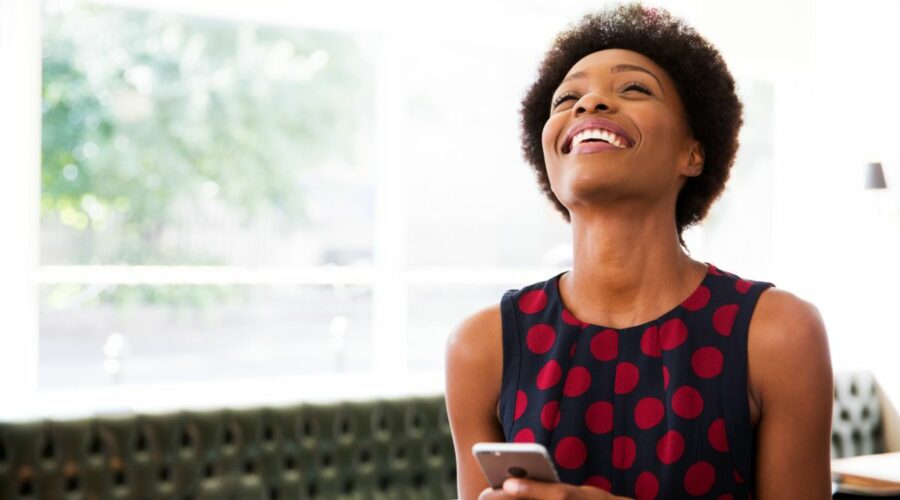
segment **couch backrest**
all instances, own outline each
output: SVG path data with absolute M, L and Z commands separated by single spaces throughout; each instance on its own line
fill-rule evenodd
M 456 476 L 453 446 L 442 396 L 323 405 L 303 404 L 289 407 L 94 418 L 74 421 L 47 421 L 0 424 L 0 499 L 74 498 L 95 499 L 295 499 L 378 498 L 443 499 L 456 497 Z

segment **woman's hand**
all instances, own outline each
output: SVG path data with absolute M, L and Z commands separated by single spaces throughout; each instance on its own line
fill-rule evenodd
M 483 490 L 479 496 L 479 500 L 499 500 L 521 498 L 540 500 L 624 500 L 625 497 L 618 497 L 604 490 L 590 486 L 576 486 L 564 483 L 552 483 L 516 478 L 509 478 L 504 483 L 502 489 L 495 490 L 490 488 Z

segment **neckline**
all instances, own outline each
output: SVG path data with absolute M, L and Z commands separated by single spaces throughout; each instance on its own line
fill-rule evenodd
M 570 271 L 566 270 L 556 275 L 552 280 L 552 291 L 561 308 L 565 311 L 576 321 L 581 323 L 581 328 L 591 328 L 603 330 L 613 330 L 619 332 L 645 328 L 664 319 L 673 314 L 702 287 L 706 285 L 708 288 L 708 282 L 712 275 L 713 266 L 709 262 L 701 261 L 708 266 L 702 279 L 698 285 L 694 287 L 692 291 L 677 304 L 666 312 L 654 319 L 643 323 L 631 326 L 617 328 L 613 327 L 588 323 L 575 316 L 563 301 L 560 290 L 560 279 L 562 275 Z

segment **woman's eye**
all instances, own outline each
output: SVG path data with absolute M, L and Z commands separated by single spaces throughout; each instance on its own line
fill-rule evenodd
M 632 82 L 625 85 L 622 90 L 638 89 L 640 91 L 648 95 L 653 95 L 649 88 L 641 84 L 634 82 Z
M 572 94 L 569 94 L 561 96 L 555 100 L 552 106 L 552 108 L 556 108 L 558 106 L 563 102 L 569 99 L 575 99 L 575 96 L 571 95 Z

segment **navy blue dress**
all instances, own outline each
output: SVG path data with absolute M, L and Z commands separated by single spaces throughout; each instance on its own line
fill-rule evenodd
M 707 263 L 708 269 L 700 285 L 683 302 L 654 321 L 619 329 L 585 323 L 572 315 L 563 305 L 558 286 L 561 273 L 548 280 L 505 292 L 501 300 L 503 331 L 503 369 L 500 408 L 502 426 L 507 442 L 537 442 L 547 447 L 563 482 L 578 485 L 587 484 L 636 499 L 671 498 L 751 499 L 753 480 L 754 431 L 751 426 L 747 379 L 747 334 L 751 316 L 761 292 L 774 284 L 744 279 Z

